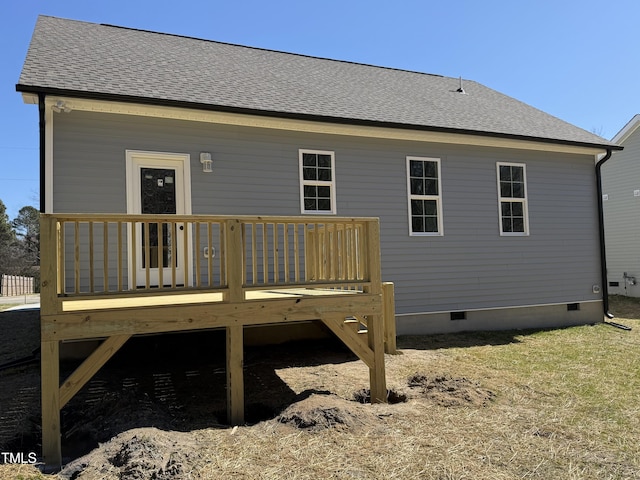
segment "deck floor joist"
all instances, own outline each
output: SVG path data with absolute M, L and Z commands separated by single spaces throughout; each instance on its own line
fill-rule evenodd
M 322 319 L 326 315 L 342 314 L 346 317 L 350 315 L 382 315 L 382 295 L 365 293 L 339 293 L 306 289 L 296 289 L 291 291 L 276 290 L 247 292 L 247 300 L 239 302 L 224 302 L 220 301 L 191 303 L 196 299 L 201 301 L 206 294 L 175 296 L 132 297 L 127 299 L 74 301 L 68 301 L 72 304 L 83 302 L 83 310 L 71 309 L 50 315 L 43 314 L 42 341 L 65 340 L 77 340 L 106 337 L 122 334 L 146 334 L 217 328 L 239 325 L 262 325 Z M 96 309 L 86 308 L 94 302 Z

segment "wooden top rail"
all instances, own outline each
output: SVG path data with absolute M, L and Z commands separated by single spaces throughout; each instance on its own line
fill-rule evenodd
M 70 213 L 57 213 L 55 214 L 41 214 L 41 219 L 51 218 L 58 222 L 73 222 L 77 221 L 84 222 L 143 222 L 147 221 L 154 222 L 164 221 L 169 222 L 173 221 L 180 222 L 216 222 L 237 221 L 241 223 L 259 222 L 270 223 L 313 224 L 378 223 L 378 218 L 372 217 L 345 217 L 318 215 L 308 216 L 265 216 L 243 215 L 212 215 L 144 214 L 112 214 L 98 213 L 92 214 Z

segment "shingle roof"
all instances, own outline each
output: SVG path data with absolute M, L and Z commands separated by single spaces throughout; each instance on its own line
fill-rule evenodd
M 41 16 L 38 20 L 17 88 L 21 92 L 43 92 L 156 103 L 191 105 L 202 108 L 355 123 L 538 139 L 554 142 L 606 146 L 613 143 L 473 81 L 464 80 L 465 94 L 458 93 L 459 79 L 447 77 L 240 46 L 211 41 L 105 25 Z

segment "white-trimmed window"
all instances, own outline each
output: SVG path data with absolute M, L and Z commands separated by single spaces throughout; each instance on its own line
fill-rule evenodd
M 422 236 L 429 235 L 443 235 L 442 218 L 440 158 L 407 157 L 407 168 L 409 227 L 410 235 Z
M 335 188 L 335 157 L 334 152 L 330 151 L 304 150 L 300 149 L 299 153 L 300 181 L 301 212 L 313 214 L 336 214 Z
M 498 192 L 499 206 L 500 230 L 501 235 L 510 236 L 525 236 L 529 234 L 526 177 L 526 171 L 525 164 L 511 163 L 505 163 L 497 162 L 497 169 Z

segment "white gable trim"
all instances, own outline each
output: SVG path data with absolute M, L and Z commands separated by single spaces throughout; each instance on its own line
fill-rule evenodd
M 613 137 L 612 142 L 619 144 L 623 143 L 629 136 L 633 134 L 638 127 L 640 127 L 640 114 L 636 114 L 617 134 Z
M 163 106 L 137 104 L 131 103 L 61 97 L 46 97 L 49 105 L 61 100 L 74 110 L 186 120 L 202 122 L 313 133 L 425 142 L 516 149 L 591 155 L 595 156 L 605 152 L 605 148 L 569 145 L 477 135 L 390 128 L 384 127 L 374 127 L 262 116 Z M 23 94 L 25 103 L 32 103 L 32 94 Z

